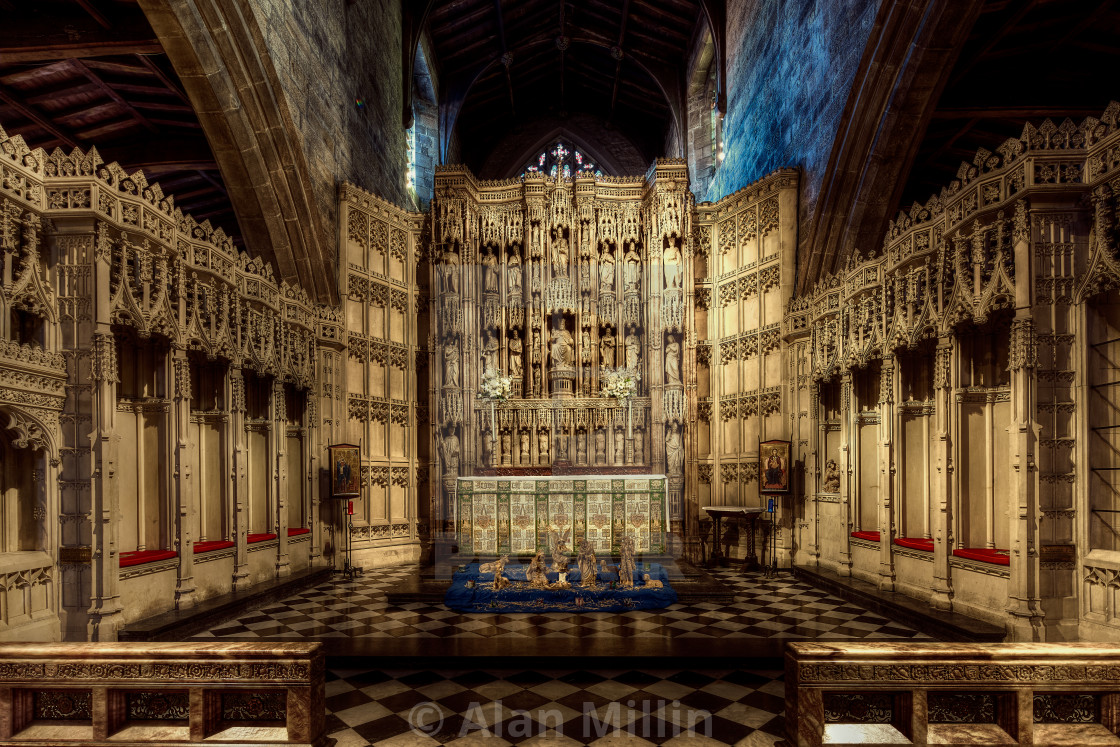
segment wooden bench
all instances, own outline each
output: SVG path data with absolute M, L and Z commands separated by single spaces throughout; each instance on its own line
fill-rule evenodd
M 800 747 L 827 744 L 928 744 L 1099 745 L 1120 745 L 1120 646 L 1095 643 L 1046 644 L 877 642 L 873 643 L 796 643 L 787 643 L 785 665 L 787 743 Z
M 325 736 L 324 659 L 320 643 L 64 643 L 0 645 L 0 744 L 37 745 L 80 744 L 86 745 L 159 744 L 170 747 L 208 742 L 325 747 L 332 741 Z

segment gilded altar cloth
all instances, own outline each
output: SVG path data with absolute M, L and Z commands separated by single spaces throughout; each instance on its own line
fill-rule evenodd
M 628 535 L 634 538 L 636 552 L 658 554 L 665 552 L 667 504 L 665 475 L 628 475 L 604 477 L 465 477 L 458 480 L 455 507 L 456 534 L 460 553 L 483 555 L 511 554 L 526 555 L 549 550 L 548 533 L 550 527 L 556 527 L 562 536 L 570 529 L 568 546 L 573 548 L 586 538 L 597 553 L 619 555 L 621 538 Z

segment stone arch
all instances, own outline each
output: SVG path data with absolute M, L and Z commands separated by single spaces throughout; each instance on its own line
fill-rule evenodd
M 495 147 L 480 170 L 479 177 L 483 179 L 500 179 L 517 177 L 525 163 L 555 141 L 562 139 L 583 150 L 612 176 L 643 175 L 648 166 L 639 149 L 618 130 L 605 130 L 600 119 L 587 115 L 575 115 L 568 118 L 564 125 L 556 125 L 555 120 L 543 119 L 523 124 L 519 131 L 512 134 Z M 602 141 L 602 136 L 607 133 L 613 136 L 610 144 Z
M 212 148 L 250 252 L 274 260 L 280 279 L 302 287 L 319 302 L 339 302 L 334 241 L 312 193 L 311 168 L 294 133 L 297 132 L 252 4 L 246 0 L 138 0 L 178 74 Z

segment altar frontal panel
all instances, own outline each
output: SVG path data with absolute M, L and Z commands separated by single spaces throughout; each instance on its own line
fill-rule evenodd
M 455 516 L 456 536 L 461 554 L 496 555 L 500 554 L 527 555 L 540 551 L 548 552 L 548 534 L 551 527 L 569 535 L 569 547 L 573 553 L 583 539 L 589 540 L 596 553 L 618 555 L 623 536 L 632 536 L 638 553 L 664 554 L 666 545 L 666 478 L 662 476 L 628 476 L 624 478 L 462 478 L 458 480 Z

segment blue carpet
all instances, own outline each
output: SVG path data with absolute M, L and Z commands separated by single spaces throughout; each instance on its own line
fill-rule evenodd
M 581 586 L 579 570 L 573 565 L 568 575 L 571 589 L 533 588 L 526 583 L 526 565 L 506 565 L 504 575 L 512 581 L 510 585 L 496 592 L 491 589 L 494 573 L 479 573 L 479 563 L 472 563 L 454 574 L 450 588 L 446 592 L 444 602 L 447 607 L 457 611 L 497 613 L 510 612 L 617 612 L 668 607 L 677 601 L 677 594 L 670 586 L 665 569 L 659 564 L 650 564 L 648 570 L 640 563 L 634 574 L 635 586 L 631 589 L 611 588 L 611 584 L 618 581 L 617 573 L 597 573 L 596 584 L 591 587 Z M 662 582 L 664 588 L 644 588 L 642 578 L 644 574 Z M 558 573 L 548 572 L 549 583 L 558 582 Z M 467 587 L 472 580 L 475 587 Z

